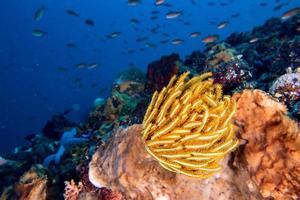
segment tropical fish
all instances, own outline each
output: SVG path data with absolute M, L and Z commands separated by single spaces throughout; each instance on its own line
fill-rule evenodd
M 158 47 L 154 44 L 150 42 L 146 42 L 148 43 L 145 43 L 145 47 L 148 48 L 154 48 Z
M 268 5 L 268 3 L 266 2 L 261 2 L 259 5 L 263 7 Z
M 235 13 L 230 16 L 232 18 L 238 18 L 240 15 L 240 13 Z
M 166 16 L 167 19 L 173 19 L 178 17 L 183 13 L 180 11 L 171 11 L 167 13 Z
M 285 12 L 281 17 L 282 20 L 286 20 L 300 13 L 300 7 L 297 7 L 293 8 Z
M 217 35 L 210 35 L 208 36 L 203 38 L 202 41 L 202 42 L 206 44 L 214 42 L 219 39 L 219 36 Z
M 172 40 L 172 42 L 171 43 L 175 45 L 178 45 L 183 43 L 183 40 L 181 39 L 177 39 L 179 38 Z
M 78 63 L 77 66 L 77 68 L 84 68 L 88 65 L 85 63 Z
M 65 11 L 67 12 L 66 13 L 71 16 L 78 17 L 80 16 L 76 11 L 69 9 Z
M 160 43 L 163 44 L 169 43 L 169 40 L 161 40 Z
M 44 15 L 45 11 L 45 7 L 43 6 L 42 6 L 36 10 L 34 14 L 34 18 L 36 21 L 40 21 Z
M 226 21 L 222 21 L 224 22 L 221 22 L 217 25 L 217 29 L 221 29 L 225 28 L 228 24 L 230 22 Z
M 78 46 L 76 44 L 72 43 L 67 43 L 66 46 L 70 48 L 76 48 Z
M 86 19 L 85 22 L 86 25 L 93 26 L 95 25 L 94 21 L 90 19 Z
M 32 30 L 32 35 L 36 37 L 41 37 L 47 34 L 46 32 L 39 29 L 36 29 Z
M 108 35 L 107 36 L 107 37 L 112 39 L 117 37 L 122 33 L 120 32 L 113 32 Z
M 127 3 L 127 4 L 131 6 L 135 6 L 139 4 L 140 2 L 140 0 L 128 0 Z
M 166 1 L 163 0 L 156 0 L 155 5 L 161 5 Z
M 199 32 L 192 32 L 190 35 L 191 38 L 195 38 L 200 36 L 201 33 Z
M 93 64 L 89 64 L 88 69 L 93 69 L 97 67 L 99 65 L 96 63 L 91 63 Z
M 254 43 L 258 41 L 260 39 L 256 37 L 255 37 L 251 39 L 250 38 L 249 43 Z
M 62 72 L 66 72 L 68 70 L 66 68 L 62 67 L 58 67 L 57 70 Z
M 134 18 L 133 17 L 130 21 L 130 23 L 133 25 L 141 23 L 140 22 L 140 21 Z

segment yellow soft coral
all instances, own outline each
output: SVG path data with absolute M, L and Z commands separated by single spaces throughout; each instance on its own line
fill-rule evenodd
M 213 74 L 207 73 L 193 78 L 185 82 L 190 72 L 185 72 L 176 81 L 176 76 L 173 76 L 168 85 L 162 89 L 158 94 L 157 90 L 153 95 L 151 102 L 144 117 L 142 137 L 144 138 L 146 145 L 146 150 L 165 168 L 171 171 L 181 173 L 189 176 L 201 178 L 207 178 L 220 170 L 219 161 L 228 153 L 232 151 L 238 146 L 239 142 L 235 135 L 231 121 L 232 116 L 236 110 L 236 103 L 228 96 L 222 96 L 222 89 L 221 85 L 212 83 L 214 81 L 208 78 Z

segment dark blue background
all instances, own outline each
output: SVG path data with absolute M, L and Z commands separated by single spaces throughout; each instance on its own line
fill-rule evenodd
M 128 6 L 126 0 L 1 0 L 0 5 L 0 96 L 0 152 L 11 150 L 14 146 L 24 143 L 23 137 L 30 133 L 40 133 L 43 126 L 53 113 L 62 112 L 76 104 L 80 105 L 80 110 L 69 115 L 72 120 L 81 121 L 85 120 L 95 98 L 99 96 L 99 89 L 104 88 L 109 88 L 119 72 L 127 68 L 130 62 L 146 71 L 148 63 L 164 55 L 174 52 L 180 53 L 182 58 L 194 50 L 205 48 L 201 41 L 202 36 L 212 34 L 220 34 L 222 39 L 235 31 L 248 31 L 257 25 L 263 24 L 265 20 L 273 16 L 279 16 L 285 11 L 292 7 L 299 6 L 300 2 L 295 0 L 290 1 L 260 0 L 236 0 L 225 7 L 219 6 L 221 2 L 231 2 L 227 0 L 217 1 L 193 0 L 198 4 L 194 5 L 188 0 L 166 0 L 166 2 L 172 4 L 172 8 L 162 7 L 156 7 L 153 0 L 144 0 L 139 6 Z M 170 44 L 162 45 L 158 42 L 163 39 L 161 32 L 171 34 L 171 39 L 180 38 L 186 40 L 183 44 L 176 46 Z M 137 37 L 149 36 L 149 42 L 156 44 L 158 48 L 146 49 L 142 52 L 138 51 L 144 45 L 135 41 Z M 170 10 L 182 10 L 184 14 L 177 19 L 169 20 L 165 19 L 165 14 Z M 100 67 L 93 69 L 77 69 L 75 65 L 81 62 L 98 63 Z M 44 16 L 39 22 L 33 19 L 34 12 L 41 6 L 47 8 Z M 230 20 L 229 24 L 225 29 L 217 30 L 216 25 L 210 25 L 210 21 L 220 22 L 226 20 Z M 46 36 L 40 38 L 32 36 L 31 31 L 37 27 L 47 32 Z M 121 37 L 114 39 L 107 39 L 106 35 L 115 31 L 122 31 Z M 79 18 L 73 17 L 66 14 L 66 9 L 73 9 L 80 14 Z M 189 34 L 195 31 L 202 31 L 201 37 L 196 39 L 189 38 Z M 158 20 L 150 20 L 152 10 L 160 11 Z M 89 27 L 84 23 L 85 19 L 92 19 L 96 22 L 94 27 Z M 132 49 L 138 52 L 124 56 L 120 53 L 126 49 Z M 78 88 L 74 82 L 77 77 L 82 78 L 83 88 Z M 159 34 L 153 34 L 149 30 L 158 24 L 160 25 Z M 277 11 L 273 11 L 274 6 L 286 2 L 290 3 Z M 141 23 L 134 26 L 128 21 L 132 18 L 138 18 Z M 79 46 L 75 49 L 71 49 L 65 46 L 68 42 L 73 42 Z M 236 13 L 241 13 L 239 18 L 231 19 L 230 16 Z M 66 68 L 67 72 L 57 71 L 58 66 Z M 269 5 L 262 7 L 258 5 L 264 1 Z M 216 6 L 208 6 L 208 2 L 215 2 Z M 182 25 L 186 21 L 191 22 L 190 26 Z M 99 84 L 96 88 L 90 88 L 93 83 Z M 180 17 L 184 22 L 179 22 Z

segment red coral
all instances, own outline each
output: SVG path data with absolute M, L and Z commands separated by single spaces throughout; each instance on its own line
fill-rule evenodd
M 179 69 L 178 65 L 175 63 L 180 59 L 178 54 L 170 54 L 172 55 L 160 57 L 160 60 L 156 61 L 153 62 L 148 65 L 146 89 L 151 92 L 157 91 L 161 90 L 163 86 L 167 85 L 172 76 L 178 73 Z
M 104 187 L 100 189 L 101 191 L 101 200 L 124 200 L 124 199 L 120 193 L 119 192 L 115 192 L 107 188 Z

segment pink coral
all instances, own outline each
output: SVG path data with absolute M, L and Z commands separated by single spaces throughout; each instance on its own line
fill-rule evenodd
M 79 195 L 83 188 L 83 186 L 81 182 L 77 183 L 79 184 L 77 186 L 73 179 L 70 181 L 65 181 L 65 191 L 64 196 L 65 200 L 77 200 Z

